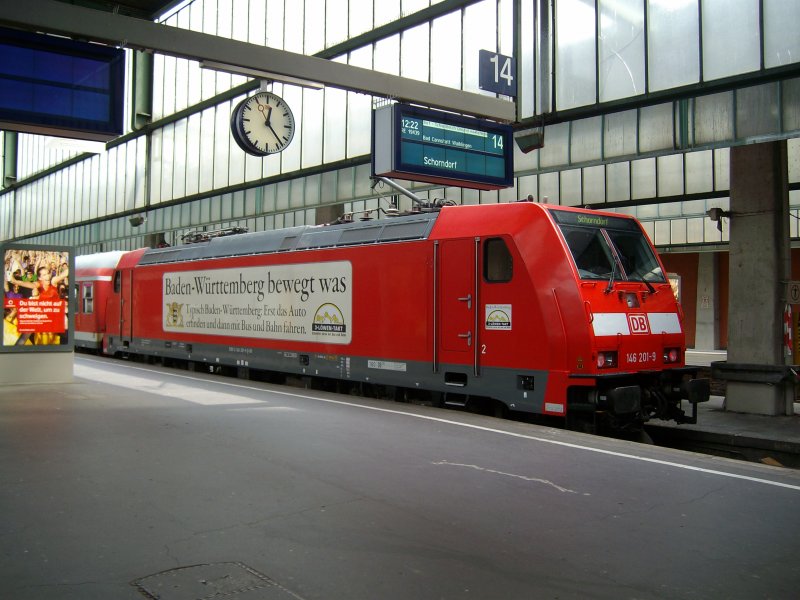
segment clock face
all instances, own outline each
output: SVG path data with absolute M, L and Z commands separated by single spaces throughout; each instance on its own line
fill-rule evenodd
M 244 151 L 257 156 L 264 156 L 282 151 L 292 140 L 295 128 L 295 123 L 292 111 L 284 100 L 271 92 L 261 92 L 247 98 L 238 104 L 234 110 L 231 119 L 231 130 L 235 141 Z

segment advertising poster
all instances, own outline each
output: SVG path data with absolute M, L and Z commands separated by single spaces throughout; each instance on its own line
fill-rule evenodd
M 347 260 L 324 263 L 284 265 L 215 270 L 170 272 L 163 274 L 163 331 L 240 337 L 339 344 L 350 344 L 352 331 L 352 266 Z
M 70 249 L 35 246 L 23 247 L 14 245 L 1 248 L 4 261 L 3 288 L 4 325 L 2 351 L 11 351 L 36 348 L 64 349 L 70 345 L 69 334 L 69 296 L 71 253 Z

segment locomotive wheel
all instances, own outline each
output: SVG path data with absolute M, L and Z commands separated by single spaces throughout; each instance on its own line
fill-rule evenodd
M 492 416 L 502 419 L 509 419 L 509 408 L 505 403 L 495 400 L 492 403 L 492 410 L 493 408 Z
M 597 416 L 594 404 L 586 402 L 568 402 L 566 421 L 565 425 L 568 430 L 585 433 L 596 434 L 598 430 Z

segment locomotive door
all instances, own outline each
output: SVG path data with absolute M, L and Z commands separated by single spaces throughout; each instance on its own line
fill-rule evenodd
M 442 241 L 439 250 L 439 261 L 438 312 L 440 316 L 439 339 L 440 354 L 439 359 L 442 363 L 462 363 L 474 360 L 477 375 L 477 316 L 478 312 L 477 283 L 477 264 L 479 239 L 475 238 Z

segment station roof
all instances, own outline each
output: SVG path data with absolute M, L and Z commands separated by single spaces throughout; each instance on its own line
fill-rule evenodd
M 74 4 L 90 8 L 111 12 L 115 12 L 129 16 L 150 20 L 154 20 L 168 10 L 173 7 L 181 4 L 183 0 L 59 0 L 69 4 Z

